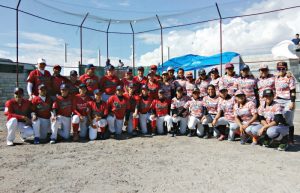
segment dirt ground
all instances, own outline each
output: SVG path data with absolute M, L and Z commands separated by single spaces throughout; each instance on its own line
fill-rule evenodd
M 134 192 L 168 192 L 172 193 L 179 192 L 215 192 L 246 193 L 263 192 L 267 193 L 274 192 L 282 193 L 289 192 L 300 192 L 300 137 L 299 120 L 300 116 L 298 111 L 295 119 L 297 140 L 296 145 L 290 148 L 288 152 L 281 152 L 259 146 L 241 145 L 237 142 L 220 142 L 215 139 L 202 139 L 195 137 L 191 138 L 180 136 L 173 138 L 166 136 L 156 136 L 152 138 L 143 137 L 117 141 L 113 139 L 102 141 L 79 143 L 65 142 L 52 145 L 48 144 L 35 145 L 28 143 L 23 143 L 18 139 L 15 147 L 7 147 L 5 141 L 6 134 L 5 127 L 5 119 L 2 112 L 0 112 L 0 192 L 104 192 Z

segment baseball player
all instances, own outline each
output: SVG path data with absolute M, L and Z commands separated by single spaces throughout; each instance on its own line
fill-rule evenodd
M 88 64 L 86 67 L 86 73 L 82 75 L 81 75 L 79 79 L 81 83 L 85 84 L 87 87 L 87 95 L 92 96 L 93 96 L 93 91 L 99 88 L 99 80 L 98 76 L 95 75 L 95 71 L 96 67 L 92 64 Z
M 234 141 L 236 132 L 237 133 L 239 133 L 239 126 L 235 121 L 234 113 L 235 97 L 228 94 L 228 89 L 225 87 L 220 87 L 219 90 L 220 95 L 220 99 L 218 104 L 218 108 L 217 110 L 218 112 L 213 121 L 212 124 L 216 129 L 218 129 L 217 125 L 229 125 L 229 132 L 228 141 Z M 224 131 L 217 130 L 220 134 L 222 131 L 222 135 L 225 135 Z
M 197 88 L 199 88 L 200 92 L 200 97 L 208 96 L 207 95 L 207 88 L 210 83 L 211 79 L 206 75 L 206 71 L 203 69 L 201 70 L 199 70 L 198 73 L 199 78 L 197 79 L 195 83 L 196 83 Z
M 175 81 L 176 77 L 175 78 L 174 73 L 175 71 L 173 67 L 169 66 L 167 69 L 169 80 L 167 80 L 171 83 L 173 83 Z
M 157 65 L 151 65 L 150 68 L 150 74 L 151 72 L 154 76 L 154 79 L 158 82 L 160 82 L 162 80 L 161 76 L 157 74 Z
M 51 122 L 50 122 L 52 106 L 52 101 L 50 97 L 51 96 L 47 96 L 47 90 L 46 85 L 42 84 L 38 86 L 39 94 L 39 95 L 34 97 L 31 102 L 32 104 L 32 124 L 34 131 L 34 136 L 35 136 L 34 140 L 34 144 L 38 144 L 40 143 L 40 139 L 44 141 L 47 137 L 47 133 L 51 133 Z
M 45 70 L 46 63 L 45 59 L 40 58 L 37 62 L 37 69 L 31 71 L 27 79 L 27 91 L 29 96 L 29 100 L 30 100 L 35 96 L 33 95 L 38 96 L 38 87 L 40 84 L 44 84 L 50 91 L 52 85 L 51 82 L 51 75 L 49 71 Z
M 165 92 L 165 97 L 169 100 L 171 100 L 174 95 L 174 91 L 175 87 L 174 84 L 169 82 L 168 72 L 166 71 L 165 70 L 162 74 L 162 81 L 160 83 L 160 88 L 164 90 Z
M 80 84 L 79 87 L 79 94 L 75 95 L 73 98 L 73 115 L 72 119 L 73 137 L 73 141 L 78 141 L 79 137 L 81 138 L 85 138 L 87 136 L 88 128 L 87 124 L 88 118 L 88 114 L 87 110 L 88 102 L 92 100 L 86 93 L 87 93 L 87 86 L 84 84 Z M 80 134 L 79 132 L 80 129 Z
M 186 75 L 186 79 L 187 79 L 185 86 L 186 85 L 185 89 L 187 94 L 187 96 L 192 97 L 192 93 L 193 91 L 196 87 L 195 80 L 194 80 L 192 72 L 188 72 Z
M 220 77 L 219 72 L 217 68 L 212 68 L 209 73 L 211 80 L 209 84 L 212 85 L 214 85 L 216 92 L 217 97 L 219 94 L 219 85 Z
M 108 100 L 110 96 L 114 95 L 116 91 L 116 88 L 117 86 L 122 84 L 120 80 L 115 74 L 115 70 L 114 66 L 111 65 L 107 67 L 107 74 L 101 78 L 100 82 L 100 86 L 99 88 L 103 91 L 102 100 L 106 101 Z
M 7 134 L 7 145 L 9 146 L 13 146 L 14 144 L 15 136 L 15 132 L 19 129 L 20 133 L 22 141 L 23 141 L 27 138 L 33 136 L 33 129 L 31 126 L 31 121 L 30 117 L 31 109 L 31 104 L 28 100 L 23 98 L 24 94 L 24 92 L 22 88 L 17 87 L 14 91 L 14 98 L 9 100 L 5 103 L 5 109 L 4 113 L 7 118 L 6 126 L 8 131 Z
M 225 66 L 225 68 L 226 72 L 224 76 L 220 77 L 219 86 L 220 87 L 227 88 L 228 92 L 229 95 L 234 96 L 235 91 L 237 90 L 235 82 L 237 81 L 238 77 L 235 72 L 234 69 L 234 65 L 231 63 L 227 63 Z
M 151 107 L 152 113 L 150 117 L 152 129 L 152 132 L 156 126 L 157 129 L 157 133 L 160 135 L 164 134 L 164 129 L 163 126 L 166 121 L 168 133 L 169 132 L 170 132 L 173 126 L 172 123 L 172 118 L 169 114 L 170 102 L 170 100 L 166 99 L 165 96 L 165 91 L 161 89 L 158 92 L 158 99 L 154 99 L 152 102 Z
M 195 136 L 195 130 L 198 136 L 202 136 L 204 134 L 204 130 L 202 124 L 201 124 L 203 120 L 207 114 L 207 111 L 200 97 L 200 90 L 197 88 L 195 88 L 193 92 L 192 99 L 186 103 L 185 102 L 184 108 L 188 110 L 189 111 L 188 126 L 189 131 L 187 136 L 190 137 Z M 197 128 L 197 132 L 196 130 Z
M 277 65 L 277 70 L 279 73 L 279 77 L 278 75 L 275 79 L 276 101 L 284 107 L 284 116 L 289 126 L 289 142 L 291 145 L 294 144 L 294 126 L 293 122 L 295 110 L 296 90 L 296 81 L 294 77 L 295 76 L 288 76 L 287 72 L 288 68 L 287 63 L 285 62 L 278 62 Z
M 252 145 L 256 145 L 257 143 L 257 138 L 254 134 L 258 132 L 258 131 L 261 127 L 257 121 L 258 117 L 258 112 L 255 104 L 252 100 L 248 100 L 245 93 L 243 91 L 239 90 L 235 93 L 236 101 L 237 102 L 234 107 L 234 114 L 236 123 L 239 125 L 241 140 L 242 141 L 240 141 L 242 145 L 246 143 L 247 142 L 246 135 L 247 134 L 251 136 L 252 138 Z
M 107 120 L 110 133 L 114 135 L 116 139 L 121 139 L 122 130 L 123 124 L 123 122 L 125 126 L 128 124 L 128 121 L 130 113 L 129 109 L 130 107 L 129 101 L 127 101 L 123 94 L 124 90 L 123 86 L 119 85 L 116 89 L 116 94 L 111 96 L 108 100 L 107 102 L 108 108 L 109 113 L 108 114 Z M 125 122 L 124 122 L 124 118 L 125 118 Z
M 52 100 L 55 100 L 55 97 L 60 94 L 60 85 L 66 83 L 67 83 L 67 78 L 63 76 L 59 73 L 61 73 L 61 66 L 59 65 L 55 65 L 53 68 L 53 75 L 51 76 L 52 90 L 51 94 Z
M 267 65 L 263 64 L 261 64 L 259 68 L 259 77 L 257 83 L 258 91 L 259 95 L 259 99 L 261 103 L 262 102 L 264 98 L 263 95 L 263 91 L 267 89 L 271 89 L 271 90 L 275 91 L 275 77 L 274 75 L 269 73 L 269 70 Z
M 136 80 L 134 79 L 132 71 L 132 68 L 127 68 L 126 71 L 125 77 L 121 80 L 122 84 L 123 82 L 124 88 L 125 93 L 128 93 L 128 88 L 130 84 L 131 86 L 131 83 L 134 87 L 134 91 L 138 93 L 139 93 L 140 85 L 140 83 Z
M 203 103 L 207 110 L 208 114 L 203 118 L 202 123 L 204 128 L 204 138 L 208 138 L 210 137 L 209 126 L 208 124 L 213 122 L 218 112 L 218 107 L 220 99 L 220 97 L 216 95 L 216 90 L 214 85 L 209 85 L 208 88 L 208 95 L 203 98 Z M 219 122 L 214 125 L 214 136 L 220 140 L 220 141 L 224 140 L 226 136 L 225 137 L 226 122 L 219 121 Z M 203 133 L 201 132 L 200 131 L 200 136 L 203 136 Z
M 140 96 L 136 94 L 135 93 L 135 88 L 133 84 L 129 84 L 128 87 L 128 93 L 125 93 L 124 96 L 129 103 L 130 105 L 129 111 L 130 109 L 130 114 L 127 129 L 128 134 L 132 136 L 137 136 L 137 132 L 139 119 L 138 112 L 138 108 L 140 101 Z
M 88 102 L 88 116 L 90 121 L 89 122 L 91 123 L 89 127 L 89 138 L 90 140 L 94 140 L 98 137 L 97 136 L 98 131 L 100 134 L 100 138 L 103 139 L 104 139 L 105 136 L 104 135 L 106 130 L 107 122 L 106 117 L 107 119 L 108 111 L 108 107 L 106 102 L 101 99 L 103 93 L 98 89 L 97 88 L 94 92 L 94 100 Z
M 178 128 L 180 128 L 180 134 L 182 135 L 186 134 L 186 131 L 188 118 L 187 116 L 188 112 L 184 107 L 185 104 L 189 101 L 190 101 L 190 97 L 183 95 L 183 88 L 181 87 L 177 87 L 176 90 L 176 97 L 173 98 L 171 102 L 171 111 L 172 115 L 173 127 L 172 136 L 176 135 Z
M 150 108 L 153 100 L 149 95 L 149 91 L 147 86 L 145 85 L 144 84 L 141 88 L 141 96 L 139 106 L 138 104 L 139 119 L 141 131 L 142 134 L 146 134 L 148 130 L 147 128 L 151 129 L 150 120 L 150 113 L 151 109 Z M 156 130 L 152 131 L 154 130 L 151 131 L 154 135 L 155 131 Z M 155 130 L 155 127 L 154 128 Z
M 284 151 L 288 148 L 288 141 L 289 127 L 285 120 L 283 116 L 283 106 L 282 106 L 278 103 L 274 101 L 274 93 L 272 89 L 267 89 L 263 91 L 263 96 L 265 99 L 260 106 L 258 110 L 259 115 L 261 122 L 261 126 L 260 130 L 256 133 L 254 135 L 260 136 L 264 135 L 265 140 L 264 141 L 263 146 L 270 146 L 270 144 L 271 140 L 280 141 L 280 144 L 277 150 Z
M 71 122 L 71 117 L 73 109 L 72 106 L 72 97 L 68 94 L 69 90 L 69 89 L 68 85 L 64 84 L 60 85 L 61 95 L 57 97 L 53 104 L 52 109 L 51 127 L 52 133 L 51 137 L 50 144 L 55 144 L 57 139 L 57 134 L 61 136 L 63 138 L 67 140 L 70 138 Z
M 177 77 L 175 81 L 174 82 L 175 88 L 179 87 L 179 86 L 183 88 L 184 90 L 184 94 L 186 94 L 186 81 L 187 81 L 184 75 L 184 69 L 180 68 L 177 70 Z
M 133 80 L 138 83 L 139 83 L 139 89 L 136 91 L 140 91 L 140 89 L 142 85 L 146 85 L 147 81 L 147 77 L 144 76 L 144 67 L 141 66 L 137 68 L 137 76 L 134 76 Z
M 79 94 L 79 85 L 82 83 L 78 80 L 78 76 L 77 71 L 73 70 L 71 71 L 70 72 L 70 79 L 66 82 L 69 86 L 69 95 L 74 96 L 77 94 Z
M 148 80 L 146 84 L 148 88 L 149 92 L 149 96 L 153 99 L 157 99 L 158 97 L 158 91 L 160 88 L 160 87 L 157 81 L 155 80 L 154 75 L 153 73 L 149 73 L 147 77 L 148 77 Z
M 248 65 L 244 65 L 241 69 L 241 77 L 240 77 L 237 79 L 235 87 L 238 89 L 236 90 L 242 90 L 245 94 L 248 100 L 249 100 L 253 101 L 256 105 L 257 106 L 259 105 L 259 101 L 257 85 L 257 80 L 254 76 L 250 74 L 250 69 Z

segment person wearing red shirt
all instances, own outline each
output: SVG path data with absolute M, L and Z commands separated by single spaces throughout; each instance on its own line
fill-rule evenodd
M 87 124 L 88 118 L 88 114 L 87 110 L 88 102 L 92 100 L 86 93 L 87 93 L 87 86 L 84 84 L 80 84 L 79 87 L 79 94 L 75 95 L 73 98 L 73 115 L 72 119 L 73 137 L 73 141 L 78 141 L 79 137 L 81 138 L 85 138 L 87 134 L 88 128 Z M 80 128 L 80 134 L 78 131 Z
M 129 109 L 130 107 L 129 101 L 127 101 L 123 94 L 124 90 L 123 86 L 118 85 L 116 89 L 116 94 L 110 97 L 107 102 L 108 106 L 109 113 L 107 119 L 109 129 L 111 133 L 111 134 L 115 134 L 115 139 L 120 139 L 121 137 L 122 130 L 123 124 L 127 125 L 130 113 Z M 124 117 L 125 119 L 125 123 L 124 123 Z
M 52 85 L 51 82 L 51 75 L 49 71 L 45 70 L 46 63 L 45 59 L 40 58 L 39 60 L 38 58 L 37 65 L 38 69 L 31 71 L 27 79 L 27 91 L 29 96 L 29 100 L 30 100 L 35 96 L 33 95 L 38 96 L 38 87 L 40 84 L 44 84 L 50 91 Z
M 46 86 L 42 84 L 43 85 L 39 85 L 38 90 L 39 88 L 39 95 L 33 98 L 31 102 L 33 111 L 32 114 L 32 120 L 33 124 L 32 124 L 34 131 L 34 136 L 35 136 L 34 140 L 34 144 L 39 144 L 41 138 L 43 140 L 47 138 L 47 134 L 51 132 L 51 124 L 50 120 L 51 114 L 52 102 L 51 98 L 47 95 L 47 90 Z
M 60 85 L 66 83 L 68 82 L 66 81 L 68 81 L 66 77 L 65 77 L 60 74 L 61 72 L 61 66 L 59 65 L 55 65 L 53 68 L 53 74 L 51 78 L 52 88 L 52 90 L 51 94 L 52 100 L 55 100 L 55 97 L 60 94 Z
M 114 95 L 116 91 L 116 87 L 122 84 L 120 80 L 115 74 L 115 70 L 114 66 L 111 65 L 107 67 L 107 74 L 101 78 L 100 83 L 100 88 L 102 92 L 103 90 L 102 99 L 102 100 L 107 101 L 110 96 Z
M 149 96 L 153 99 L 157 99 L 158 97 L 158 91 L 160 88 L 160 87 L 157 81 L 155 80 L 154 75 L 153 73 L 149 73 L 147 77 L 148 77 L 148 80 L 146 84 L 148 88 L 149 92 Z
M 150 124 L 149 126 L 150 121 L 149 119 L 150 115 L 150 111 L 151 111 L 150 107 L 153 100 L 149 95 L 149 91 L 147 86 L 145 85 L 144 84 L 141 88 L 141 92 L 142 94 L 140 99 L 140 103 L 138 105 L 139 120 L 142 134 L 146 134 L 148 130 L 147 127 L 150 129 Z M 153 134 L 155 132 L 154 130 Z
M 108 114 L 108 107 L 106 102 L 102 100 L 102 97 L 101 97 L 103 93 L 98 89 L 97 88 L 94 92 L 94 100 L 88 102 L 88 112 L 89 122 L 91 123 L 89 127 L 89 136 L 90 140 L 94 140 L 98 137 L 97 136 L 98 131 L 100 134 L 101 139 L 104 139 L 105 129 L 106 131 L 107 122 L 106 118 Z
M 157 72 L 157 65 L 151 65 L 150 68 L 150 74 L 151 72 L 154 76 L 154 79 L 159 82 L 162 81 L 162 77 L 160 75 L 156 74 Z
M 99 88 L 99 80 L 98 76 L 95 75 L 95 69 L 96 69 L 94 65 L 92 64 L 88 64 L 86 68 L 86 73 L 81 76 L 80 77 L 79 79 L 81 83 L 86 84 L 87 88 L 87 95 L 92 96 L 93 96 L 93 91 Z
M 53 104 L 52 109 L 51 127 L 52 133 L 51 137 L 50 144 L 52 144 L 56 143 L 57 138 L 57 134 L 58 134 L 63 138 L 67 140 L 70 138 L 71 122 L 71 117 L 73 109 L 72 106 L 72 97 L 68 95 L 69 89 L 68 85 L 64 84 L 60 85 L 61 95 L 57 97 Z
M 138 93 L 142 92 L 141 91 L 141 88 L 143 84 L 144 86 L 147 82 L 147 77 L 144 76 L 144 67 L 140 66 L 141 67 L 138 67 L 137 71 L 138 75 L 133 77 L 133 80 L 139 84 L 139 88 L 135 91 Z
M 132 68 L 128 68 L 126 71 L 125 78 L 123 78 L 121 82 L 123 83 L 124 87 L 125 94 L 126 93 L 128 93 L 129 85 L 133 84 L 133 88 L 135 92 L 135 93 L 139 93 L 140 85 L 140 83 L 136 80 L 132 78 L 134 78 L 132 72 Z
M 130 114 L 127 129 L 128 134 L 133 136 L 137 136 L 137 132 L 138 122 L 139 121 L 138 116 L 138 105 L 140 102 L 140 96 L 135 94 L 135 89 L 133 84 L 129 84 L 128 89 L 128 93 L 125 93 L 124 96 L 129 103 L 130 105 Z
M 21 88 L 16 87 L 14 93 L 14 98 L 9 100 L 5 103 L 5 109 L 4 113 L 7 117 L 7 121 L 6 126 L 8 131 L 7 134 L 7 144 L 8 146 L 12 146 L 14 145 L 13 141 L 15 140 L 15 132 L 19 129 L 21 136 L 23 140 L 29 137 L 33 136 L 33 129 L 31 126 L 30 114 L 31 112 L 31 104 L 28 100 L 23 98 L 24 94 L 24 92 L 22 88 Z
M 155 127 L 154 123 L 156 123 L 157 133 L 160 134 L 164 134 L 164 130 L 163 126 L 164 122 L 166 122 L 168 131 L 170 132 L 173 126 L 172 122 L 172 118 L 169 114 L 170 104 L 170 100 L 167 100 L 164 95 L 165 93 L 165 91 L 161 89 L 158 92 L 158 99 L 154 99 L 152 102 L 151 107 L 152 113 L 150 117 L 150 119 L 152 122 L 152 127 Z

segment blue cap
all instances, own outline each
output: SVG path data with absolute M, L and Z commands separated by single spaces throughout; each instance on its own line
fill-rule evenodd
M 60 86 L 60 90 L 67 89 L 69 89 L 69 86 L 66 84 L 61 84 Z
M 94 94 L 103 93 L 99 90 L 101 89 L 96 89 L 93 91 Z
M 127 68 L 126 71 L 126 73 L 132 73 L 133 72 L 132 68 Z
M 112 65 L 108 65 L 110 66 L 107 66 L 107 70 L 110 71 L 110 70 L 114 70 L 116 68 Z
M 123 86 L 120 85 L 116 87 L 116 90 L 123 90 Z
M 250 70 L 250 67 L 247 65 L 245 65 L 241 67 L 241 70 Z
M 86 84 L 82 83 L 79 85 L 79 88 L 87 88 Z
M 141 89 L 144 90 L 148 90 L 148 86 L 146 85 L 142 85 Z
M 88 69 L 95 69 L 95 66 L 93 64 L 89 64 L 85 67 Z

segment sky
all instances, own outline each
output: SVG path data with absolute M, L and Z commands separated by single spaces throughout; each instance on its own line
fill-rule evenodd
M 89 14 L 83 26 L 106 31 L 108 26 L 108 20 L 112 19 L 109 32 L 117 32 L 130 33 L 132 30 L 130 26 L 131 21 L 135 35 L 135 66 L 157 64 L 161 62 L 160 31 L 144 33 L 137 33 L 145 30 L 158 29 L 159 25 L 156 16 L 157 14 L 164 27 L 215 19 L 219 18 L 215 3 L 217 2 L 223 17 L 255 13 L 293 6 L 300 6 L 300 2 L 296 0 L 220 0 L 216 1 L 202 0 L 109 0 L 22 0 L 19 9 L 43 17 L 62 22 L 80 25 L 85 15 Z M 244 55 L 255 54 L 270 54 L 273 46 L 283 40 L 291 40 L 295 34 L 300 32 L 300 8 L 256 16 L 228 19 L 223 19 L 223 51 L 233 51 Z M 32 17 L 23 13 L 19 13 L 19 61 L 27 63 L 36 63 L 37 58 L 44 57 L 49 65 L 59 64 L 68 67 L 77 66 L 80 59 L 80 28 L 55 24 Z M 164 47 L 164 60 L 168 59 L 168 46 L 170 51 L 169 58 L 190 54 L 194 54 L 206 56 L 217 54 L 220 50 L 219 43 L 219 21 L 212 21 L 183 27 L 163 29 Z M 16 42 L 15 11 L 0 7 L 0 21 L 2 25 L 0 32 L 0 58 L 7 58 L 16 61 Z M 93 63 L 98 66 L 98 53 L 100 49 L 101 65 L 105 65 L 107 52 L 106 45 L 106 33 L 83 29 L 83 64 Z M 109 57 L 115 66 L 120 58 L 127 66 L 132 66 L 132 34 L 113 34 L 109 33 Z M 16 7 L 18 0 L 0 0 L 0 5 Z M 64 59 L 64 47 L 67 43 L 67 63 Z

